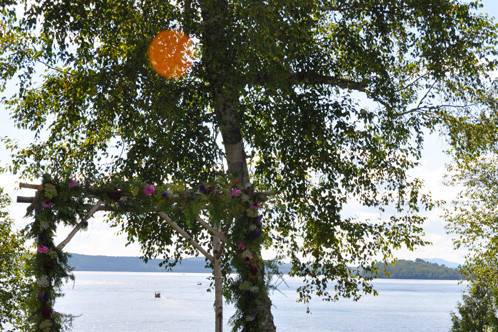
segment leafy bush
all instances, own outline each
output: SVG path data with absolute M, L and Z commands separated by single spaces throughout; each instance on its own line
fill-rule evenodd
M 29 284 L 29 278 L 26 272 L 26 262 L 29 254 L 24 246 L 25 242 L 24 237 L 20 233 L 13 231 L 13 222 L 6 209 L 10 202 L 9 198 L 0 187 L 0 331 L 25 331 L 26 318 L 25 306 Z
M 463 303 L 458 303 L 458 313 L 452 313 L 451 317 L 452 321 L 452 332 L 494 332 L 498 331 L 498 319 L 497 315 L 498 303 L 497 298 L 490 288 L 483 284 L 479 283 L 473 283 L 468 293 L 463 296 Z

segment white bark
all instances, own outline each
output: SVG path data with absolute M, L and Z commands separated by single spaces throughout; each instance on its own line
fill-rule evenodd
M 184 230 L 176 223 L 165 213 L 163 212 L 158 212 L 159 216 L 164 220 L 176 231 L 191 243 L 191 245 L 201 252 L 204 256 L 212 262 L 214 261 L 214 257 L 205 250 L 198 242 L 194 240 L 190 234 L 189 234 Z
M 223 305 L 222 282 L 221 257 L 222 253 L 221 250 L 221 241 L 219 237 L 213 235 L 212 239 L 213 245 L 213 254 L 214 258 L 213 265 L 213 269 L 215 285 L 215 332 L 222 332 L 223 328 Z
M 88 221 L 99 209 L 103 203 L 100 199 L 90 210 L 86 215 L 84 219 L 75 226 L 75 227 L 69 234 L 57 247 L 57 249 L 62 250 L 72 239 L 81 228 L 83 228 L 84 223 Z

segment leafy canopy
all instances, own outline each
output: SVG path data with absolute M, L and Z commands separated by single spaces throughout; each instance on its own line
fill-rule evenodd
M 375 256 L 388 259 L 396 247 L 421 245 L 422 219 L 417 213 L 420 207 L 431 208 L 431 201 L 421 194 L 421 182 L 409 178 L 406 172 L 418 163 L 425 129 L 446 128 L 457 146 L 461 146 L 461 127 L 486 121 L 496 110 L 496 93 L 489 74 L 496 66 L 496 27 L 489 17 L 478 13 L 479 1 L 423 0 L 250 1 L 190 0 L 179 1 L 23 1 L 24 10 L 17 13 L 14 5 L 3 4 L 0 74 L 4 81 L 17 77 L 19 90 L 5 102 L 19 127 L 35 131 L 37 139 L 28 146 L 17 148 L 15 142 L 7 142 L 16 152 L 12 170 L 39 177 L 43 172 L 77 175 L 91 181 L 113 176 L 124 181 L 137 178 L 145 182 L 183 181 L 190 184 L 208 181 L 222 168 L 225 157 L 218 136 L 222 123 L 216 111 L 211 88 L 222 83 L 234 109 L 246 147 L 252 181 L 256 189 L 276 192 L 276 204 L 265 213 L 267 246 L 294 262 L 293 274 L 309 277 L 300 294 L 306 301 L 313 292 L 331 299 L 338 295 L 358 296 L 358 289 L 371 290 L 368 280 L 351 275 L 348 264 L 372 271 Z M 197 62 L 185 78 L 167 81 L 152 72 L 145 55 L 149 41 L 163 29 L 180 29 L 199 42 L 208 34 L 220 46 L 196 43 Z M 147 255 L 163 254 L 165 242 L 176 256 L 189 251 L 188 245 L 173 241 L 171 236 L 142 240 L 159 229 L 159 223 L 150 222 L 150 214 L 130 216 L 120 224 L 129 234 L 130 241 L 139 239 Z M 386 220 L 368 220 L 342 214 L 346 202 L 388 211 Z M 207 30 L 200 11 L 209 6 L 226 9 L 224 30 Z M 337 279 L 333 293 L 327 293 L 328 280 Z M 229 63 L 213 61 L 222 52 Z

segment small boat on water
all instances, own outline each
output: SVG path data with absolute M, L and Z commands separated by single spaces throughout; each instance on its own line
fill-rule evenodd
M 200 282 L 198 282 L 197 285 L 199 285 L 199 286 L 203 284 Z
M 157 298 L 160 298 L 161 297 L 161 293 L 156 291 L 154 295 L 156 299 Z

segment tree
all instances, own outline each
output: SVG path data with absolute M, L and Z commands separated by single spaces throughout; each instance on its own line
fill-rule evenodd
M 458 305 L 458 315 L 452 313 L 453 331 L 498 331 L 498 318 L 496 314 L 498 301 L 498 207 L 498 158 L 496 141 L 498 130 L 498 126 L 494 126 L 494 131 L 488 137 L 494 138 L 488 142 L 488 150 L 480 152 L 470 157 L 459 158 L 453 166 L 452 183 L 464 186 L 457 199 L 446 212 L 447 227 L 450 232 L 455 235 L 454 243 L 456 248 L 464 248 L 468 251 L 462 271 L 471 282 L 469 294 L 463 296 L 463 304 Z
M 32 145 L 18 149 L 12 170 L 36 177 L 45 172 L 67 176 L 69 172 L 89 181 L 112 177 L 123 180 L 140 179 L 147 183 L 180 182 L 192 185 L 211 181 L 225 165 L 235 186 L 275 193 L 272 204 L 264 210 L 263 236 L 250 249 L 251 269 L 232 236 L 224 267 L 228 271 L 233 266 L 240 277 L 230 283 L 236 305 L 235 327 L 247 331 L 275 331 L 260 252 L 264 246 L 293 261 L 292 274 L 305 277 L 305 285 L 298 291 L 305 302 L 314 293 L 329 300 L 344 296 L 358 297 L 361 291 L 373 291 L 369 279 L 351 274 L 348 264 L 366 271 L 373 270 L 376 257 L 389 260 L 397 247 L 422 245 L 420 207 L 431 208 L 431 202 L 421 191 L 421 182 L 407 176 L 407 171 L 417 164 L 423 142 L 423 129 L 445 128 L 456 138 L 461 125 L 485 121 L 496 104 L 496 91 L 492 89 L 489 74 L 496 66 L 496 26 L 489 18 L 478 13 L 479 2 L 439 1 L 238 1 L 216 0 L 150 1 L 97 1 L 23 2 L 26 8 L 17 19 L 14 5 L 3 5 L 2 78 L 19 77 L 19 92 L 6 102 L 19 126 L 33 130 L 39 138 Z M 195 40 L 196 62 L 189 75 L 177 80 L 166 80 L 153 73 L 146 57 L 147 44 L 163 29 L 181 29 Z M 116 221 L 128 233 L 130 241 L 140 241 L 145 256 L 179 257 L 196 252 L 186 241 L 173 237 L 173 230 L 146 212 Z M 343 214 L 344 204 L 353 200 L 364 206 L 393 211 L 386 220 L 367 220 Z M 245 216 L 232 221 L 229 234 L 249 233 Z M 199 241 L 204 233 L 192 226 L 190 231 Z
M 24 237 L 20 234 L 13 231 L 13 222 L 6 210 L 10 203 L 9 197 L 5 194 L 2 188 L 0 188 L 0 291 L 0 330 L 5 331 L 11 331 L 22 330 L 27 322 L 26 307 L 26 303 L 29 285 L 30 280 L 26 272 L 26 262 L 29 256 L 27 251 L 24 246 Z
M 463 304 L 458 305 L 458 315 L 452 313 L 453 331 L 498 331 L 497 305 L 498 301 L 498 175 L 498 113 L 495 113 L 494 118 L 490 118 L 486 126 L 480 128 L 470 125 L 460 135 L 463 149 L 455 149 L 454 154 L 455 159 L 450 168 L 450 183 L 463 187 L 453 204 L 446 209 L 447 230 L 454 235 L 454 244 L 456 248 L 464 248 L 468 251 L 465 263 L 461 269 L 463 273 L 471 283 L 468 295 L 463 295 Z
M 498 170 L 498 149 L 495 140 L 490 147 L 490 151 L 473 159 L 466 159 L 455 164 L 452 182 L 464 186 L 457 199 L 446 211 L 447 227 L 450 232 L 455 235 L 454 242 L 456 248 L 464 248 L 468 251 L 463 271 L 469 278 L 493 290 L 498 294 Z M 495 137 L 498 137 L 498 125 L 495 129 Z
M 458 315 L 453 313 L 451 314 L 452 324 L 451 332 L 469 332 L 476 331 L 491 332 L 498 331 L 497 302 L 496 298 L 491 289 L 484 285 L 476 283 L 471 286 L 468 295 L 463 295 L 463 303 L 458 304 Z

